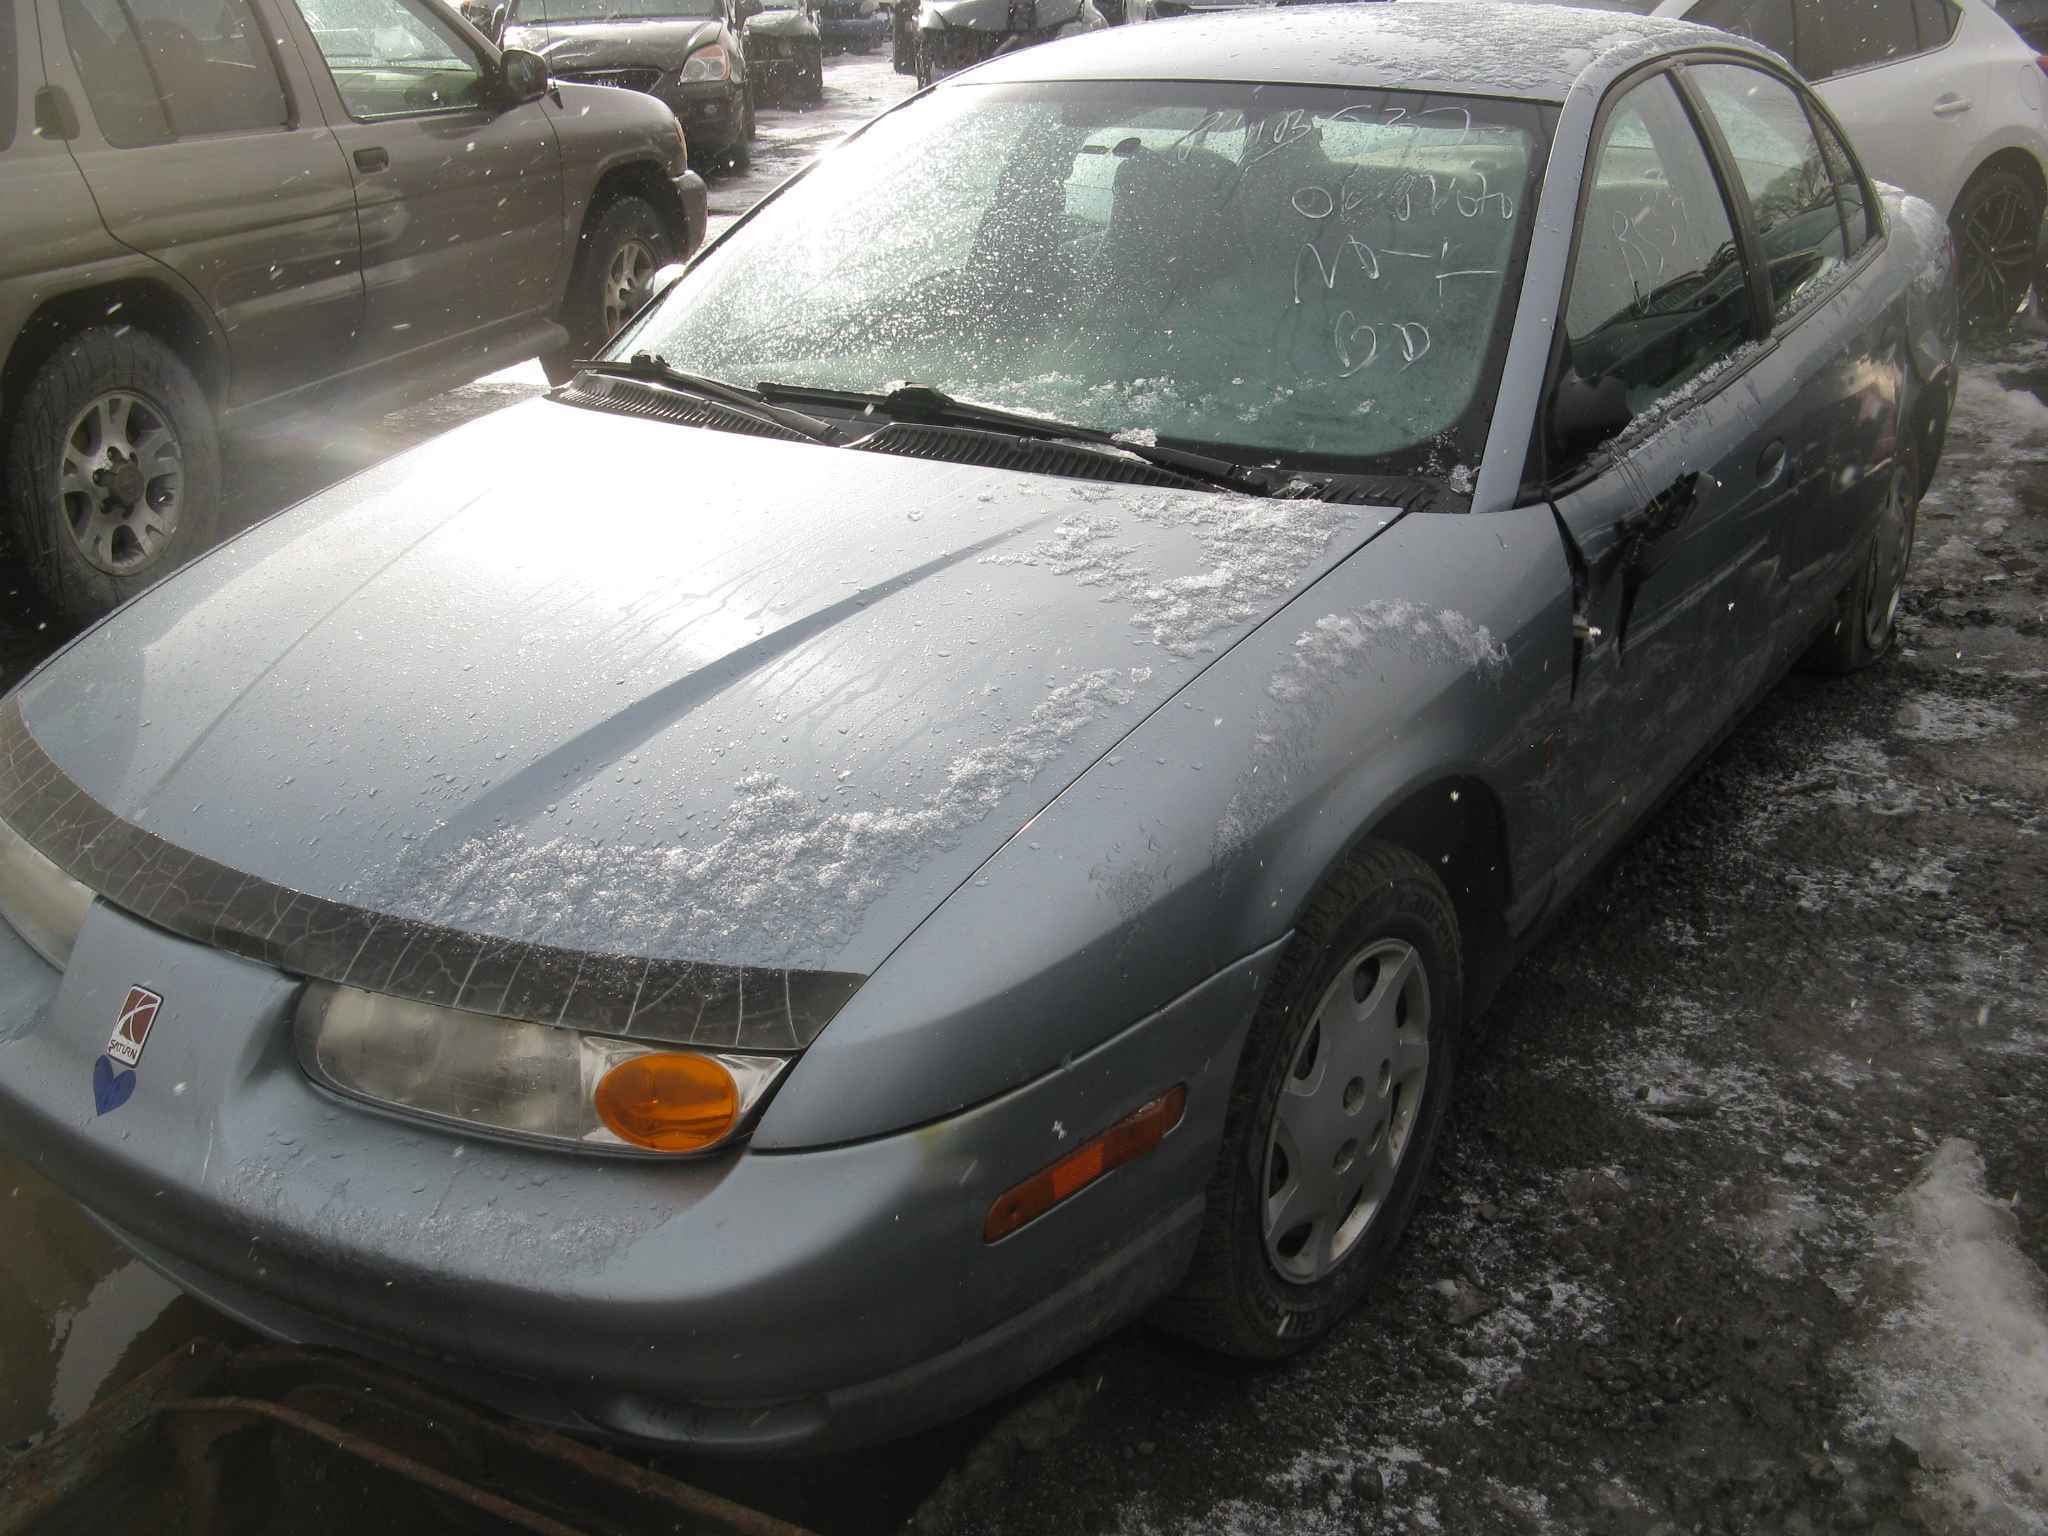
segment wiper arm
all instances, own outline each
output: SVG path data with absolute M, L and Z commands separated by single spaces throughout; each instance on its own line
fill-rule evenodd
M 653 353 L 641 352 L 624 361 L 589 360 L 572 363 L 573 368 L 605 376 L 655 383 L 716 401 L 755 420 L 785 428 L 820 443 L 836 446 L 842 439 L 839 429 L 817 417 L 768 402 L 761 395 L 712 378 L 677 369 Z
M 1026 437 L 1097 445 L 1235 492 L 1271 496 L 1292 478 L 1261 467 L 1243 464 L 1184 449 L 1125 441 L 1102 429 L 1066 423 L 960 400 L 932 387 L 916 383 L 900 383 L 879 394 L 763 382 L 756 386 L 761 398 L 768 401 L 801 401 L 874 411 L 894 419 L 936 424 L 981 427 Z

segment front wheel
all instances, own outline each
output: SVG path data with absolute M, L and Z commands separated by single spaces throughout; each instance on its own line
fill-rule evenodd
M 934 64 L 931 45 L 921 31 L 914 41 L 914 70 L 916 86 L 921 90 L 931 86 L 934 78 Z
M 1885 655 L 1896 638 L 1897 619 L 1916 531 L 1921 482 L 1916 451 L 1906 444 L 1893 464 L 1880 517 L 1868 551 L 1851 582 L 1840 595 L 1831 625 L 1814 643 L 1804 660 L 1811 670 L 1843 675 L 1869 667 Z
M 36 583 L 63 612 L 83 622 L 106 612 L 212 544 L 219 516 L 221 473 L 217 430 L 210 404 L 192 372 L 172 349 L 139 329 L 89 328 L 62 344 L 34 375 L 21 399 L 7 447 L 6 498 L 11 531 Z
M 571 339 L 568 349 L 542 358 L 545 372 L 552 383 L 561 384 L 573 373 L 571 362 L 593 356 L 650 296 L 653 277 L 661 266 L 677 259 L 676 248 L 655 209 L 643 199 L 625 196 L 586 220 L 561 317 Z
M 1433 1156 L 1449 1094 L 1462 1007 L 1462 960 L 1455 911 L 1440 881 L 1423 861 L 1392 845 L 1368 844 L 1331 877 L 1306 913 L 1252 1024 L 1232 1094 L 1195 1259 L 1181 1287 L 1156 1313 L 1161 1325 L 1229 1355 L 1270 1359 L 1293 1353 L 1332 1329 L 1387 1267 Z
M 2032 283 L 2038 235 L 2043 213 L 2043 194 L 2031 179 L 2009 169 L 1982 170 L 1963 188 L 1950 215 L 1950 227 L 1958 253 L 1957 292 L 1963 319 L 1972 326 L 2002 328 L 2010 323 L 2025 301 Z

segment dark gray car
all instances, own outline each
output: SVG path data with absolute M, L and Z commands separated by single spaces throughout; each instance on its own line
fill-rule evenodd
M 0 703 L 0 1136 L 178 1282 L 265 1331 L 423 1363 L 519 1410 L 635 1438 L 756 1451 L 880 1437 L 984 1401 L 1147 1309 L 1194 1339 L 1247 1358 L 1284 1356 L 1334 1327 L 1387 1269 L 1429 1167 L 1464 1032 L 1550 915 L 1787 667 L 1867 667 L 1890 646 L 1921 488 L 1942 446 L 1957 322 L 1947 234 L 1927 204 L 1875 190 L 1808 87 L 1754 45 L 1691 24 L 1572 10 L 1406 0 L 1119 28 L 1006 55 L 883 116 L 737 224 L 564 389 L 461 428 L 258 527 L 91 631 Z
M 99 613 L 210 544 L 220 508 L 220 427 L 261 413 L 447 385 L 541 352 L 561 365 L 596 348 L 641 301 L 654 271 L 702 240 L 705 198 L 672 114 L 639 96 L 549 84 L 539 59 L 500 50 L 431 0 L 0 0 L 0 360 L 0 434 L 7 527 L 40 587 L 75 617 Z
M 742 170 L 749 164 L 755 131 L 754 94 L 733 0 L 508 0 L 498 15 L 504 44 L 541 54 L 555 79 L 641 91 L 663 102 L 686 127 L 700 164 L 711 167 L 727 160 Z

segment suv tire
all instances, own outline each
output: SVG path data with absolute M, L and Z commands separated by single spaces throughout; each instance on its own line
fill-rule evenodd
M 93 619 L 133 596 L 214 543 L 222 494 L 218 429 L 206 393 L 178 354 L 146 331 L 99 327 L 82 331 L 61 344 L 30 380 L 8 434 L 5 494 L 9 528 L 36 584 L 63 613 L 82 622 Z
M 543 368 L 552 384 L 563 384 L 572 374 L 571 362 L 592 356 L 646 299 L 653 276 L 660 267 L 677 259 L 677 246 L 654 208 L 642 198 L 631 196 L 616 199 L 586 220 L 561 317 L 571 339 L 568 349 L 542 357 Z
M 1463 1004 L 1461 947 L 1454 906 L 1432 869 L 1414 854 L 1385 843 L 1366 843 L 1329 877 L 1306 910 L 1255 1013 L 1234 1082 L 1195 1256 L 1178 1290 L 1155 1309 L 1154 1322 L 1203 1346 L 1246 1359 L 1277 1359 L 1301 1349 L 1335 1327 L 1386 1269 L 1429 1170 L 1449 1095 Z

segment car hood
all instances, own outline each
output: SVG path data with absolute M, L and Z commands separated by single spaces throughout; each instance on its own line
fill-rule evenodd
M 116 613 L 26 682 L 16 698 L 28 732 L 61 774 L 129 828 L 271 886 L 411 923 L 579 953 L 865 974 L 1083 770 L 1238 638 L 1398 514 L 1394 511 L 1075 481 L 723 434 L 537 400 L 467 426 L 329 490 L 246 534 Z
M 721 25 L 716 18 L 682 18 L 658 21 L 521 24 L 507 30 L 505 45 L 535 51 L 554 69 L 596 68 L 637 65 L 669 68 L 680 65 L 694 48 L 715 39 Z

